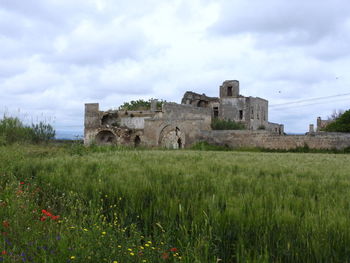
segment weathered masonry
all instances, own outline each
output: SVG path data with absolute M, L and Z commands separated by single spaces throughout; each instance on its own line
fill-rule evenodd
M 177 149 L 186 147 L 200 141 L 206 141 L 213 144 L 235 147 L 257 147 L 275 149 L 291 149 L 307 145 L 311 148 L 320 149 L 343 149 L 350 146 L 350 134 L 329 133 L 319 132 L 322 127 L 328 124 L 319 118 L 317 122 L 317 129 L 316 133 L 311 125 L 310 132 L 306 135 L 293 136 L 284 134 L 284 125 L 268 122 L 268 100 L 251 96 L 247 97 L 240 95 L 239 82 L 234 79 L 223 83 L 219 90 L 220 97 L 209 97 L 204 94 L 200 94 L 188 91 L 184 94 L 181 104 L 173 103 L 164 103 L 161 109 L 157 109 L 157 101 L 152 101 L 150 109 L 141 111 L 110 110 L 106 111 L 100 111 L 98 103 L 85 103 L 85 118 L 84 143 L 88 145 L 94 143 L 100 145 L 116 145 L 162 147 L 173 148 Z M 233 131 L 216 131 L 211 129 L 211 123 L 214 118 L 225 120 L 232 120 L 244 124 L 247 130 Z
M 268 101 L 262 98 L 246 97 L 239 94 L 239 81 L 234 80 L 230 81 L 226 81 L 219 87 L 220 97 L 208 97 L 203 94 L 199 94 L 192 92 L 185 93 L 181 104 L 171 103 L 164 103 L 161 109 L 157 109 L 157 102 L 153 101 L 149 110 L 143 111 L 124 111 L 118 110 L 100 111 L 98 103 L 91 103 L 85 104 L 85 109 L 84 140 L 85 144 L 95 143 L 101 145 L 110 145 L 114 144 L 123 145 L 131 145 L 158 146 L 170 148 L 182 148 L 190 145 L 200 140 L 202 131 L 210 131 L 212 119 L 216 118 L 224 120 L 232 120 L 242 123 L 249 130 L 264 130 L 268 132 L 280 135 L 284 135 L 283 125 L 268 122 Z

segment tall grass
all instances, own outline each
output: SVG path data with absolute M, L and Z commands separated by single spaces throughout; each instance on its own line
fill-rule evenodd
M 19 118 L 13 117 L 8 117 L 4 116 L 3 119 L 0 119 L 0 145 L 4 145 L 16 143 L 34 143 L 47 142 L 55 137 L 55 131 L 51 125 L 43 122 L 37 124 L 33 124 L 30 126 L 23 124 Z
M 3 250 L 15 251 L 13 256 L 30 255 L 35 262 L 64 262 L 68 261 L 89 262 L 213 262 L 306 262 L 350 262 L 350 191 L 350 164 L 348 155 L 317 154 L 227 152 L 171 151 L 141 151 L 124 149 L 71 151 L 67 148 L 27 146 L 19 151 L 12 147 L 0 147 L 1 201 L 6 203 L 0 213 L 0 220 L 9 222 L 13 229 L 3 227 L 2 231 L 8 231 L 7 236 L 3 236 Z M 60 215 L 60 223 L 52 220 L 39 221 L 41 208 L 49 210 L 55 215 Z M 16 195 L 20 182 L 24 182 L 23 195 Z M 30 244 L 34 239 L 40 250 L 33 249 Z M 39 187 L 38 193 L 32 192 Z M 33 200 L 27 204 L 25 200 Z

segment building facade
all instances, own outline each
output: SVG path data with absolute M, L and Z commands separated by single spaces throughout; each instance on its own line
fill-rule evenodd
M 210 131 L 212 120 L 216 118 L 223 120 L 229 120 L 242 123 L 247 129 L 252 131 L 261 130 L 282 136 L 284 133 L 284 129 L 283 125 L 268 122 L 268 101 L 262 98 L 250 97 L 245 97 L 240 95 L 239 86 L 239 82 L 235 80 L 223 82 L 219 89 L 220 97 L 209 97 L 204 94 L 200 94 L 188 91 L 184 95 L 181 104 L 171 103 L 164 103 L 161 110 L 157 108 L 157 101 L 153 101 L 149 110 L 137 111 L 114 110 L 104 111 L 100 111 L 98 103 L 89 103 L 85 105 L 84 144 L 114 145 L 112 144 L 135 146 L 141 145 L 155 147 L 180 148 L 192 145 L 200 140 L 202 131 Z

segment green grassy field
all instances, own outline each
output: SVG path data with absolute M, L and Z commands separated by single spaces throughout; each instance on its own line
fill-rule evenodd
M 139 262 L 307 262 L 350 262 L 350 154 L 260 153 L 246 152 L 133 150 L 95 147 L 87 149 L 79 145 L 61 146 L 25 146 L 0 146 L 0 262 L 116 262 L 120 263 Z

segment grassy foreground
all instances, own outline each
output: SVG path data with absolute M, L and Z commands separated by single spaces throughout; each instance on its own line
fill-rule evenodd
M 65 147 L 45 146 L 0 146 L 0 262 L 116 262 L 120 263 L 147 262 L 300 262 L 350 262 L 350 155 L 318 154 L 272 153 L 136 150 L 96 147 L 89 149 L 74 145 Z

